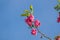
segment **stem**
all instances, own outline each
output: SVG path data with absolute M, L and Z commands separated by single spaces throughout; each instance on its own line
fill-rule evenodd
M 48 37 L 44 34 L 37 28 L 37 30 L 41 35 L 49 40 L 53 40 L 52 39 Z
M 60 16 L 60 11 L 59 13 L 59 18 Z

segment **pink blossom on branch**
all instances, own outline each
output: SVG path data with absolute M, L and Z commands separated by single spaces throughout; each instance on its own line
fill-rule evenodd
M 40 25 L 40 21 L 38 20 L 34 20 L 33 11 L 33 7 L 31 5 L 30 8 L 31 12 L 27 11 L 24 11 L 28 13 L 26 14 L 27 13 L 23 14 L 22 15 L 22 16 L 26 16 L 25 21 L 26 22 L 28 26 L 30 26 L 32 30 L 31 29 L 31 34 L 34 35 L 36 35 L 38 31 L 38 33 L 39 33 L 44 37 L 50 40 L 52 39 L 48 37 L 40 31 L 37 27 L 41 26 Z
M 32 29 L 31 32 L 32 35 L 36 35 L 37 34 L 36 29 Z
M 35 27 L 39 27 L 40 25 L 40 21 L 39 20 L 35 20 L 34 23 Z
M 32 21 L 30 19 L 26 18 L 25 21 L 29 26 L 32 26 Z
M 59 13 L 59 17 L 58 15 L 57 21 L 59 24 L 60 20 L 60 11 Z
M 28 16 L 25 20 L 26 23 L 30 26 L 32 26 L 32 22 L 34 21 L 34 17 L 31 13 L 30 16 Z
M 29 17 L 28 15 L 28 19 L 29 19 L 33 22 L 34 21 L 34 17 L 31 13 Z
M 60 21 L 60 17 L 58 17 L 57 20 L 58 24 Z

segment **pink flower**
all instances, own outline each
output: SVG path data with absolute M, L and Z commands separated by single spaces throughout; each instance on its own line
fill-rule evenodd
M 32 35 L 36 35 L 37 34 L 36 29 L 32 29 L 31 32 Z
M 32 22 L 34 21 L 34 17 L 31 13 L 31 15 L 25 19 L 25 22 L 30 26 L 32 26 Z
M 34 21 L 34 17 L 31 13 L 30 16 L 27 18 L 29 19 L 33 22 Z
M 57 20 L 58 24 L 60 21 L 60 17 L 58 17 Z
M 32 21 L 30 19 L 26 18 L 25 21 L 29 26 L 32 26 Z
M 60 40 L 60 38 L 58 39 L 59 40 Z
M 60 36 L 58 36 L 54 39 L 59 40 L 60 40 Z
M 40 25 L 40 24 L 39 20 L 35 20 L 34 23 L 35 27 L 41 26 Z

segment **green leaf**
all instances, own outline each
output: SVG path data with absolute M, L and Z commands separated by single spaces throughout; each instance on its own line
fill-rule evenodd
M 33 10 L 33 6 L 31 4 L 30 6 L 30 10 Z
M 21 16 L 30 16 L 30 13 L 23 13 L 25 14 L 21 14 Z
M 30 11 L 28 10 L 24 10 L 25 13 L 30 13 Z
M 57 1 L 60 3 L 60 0 Z
M 57 11 L 60 10 L 60 4 L 58 4 L 58 5 L 54 7 Z
M 26 14 L 21 14 L 21 16 L 26 16 Z
M 54 9 L 57 9 L 57 6 L 55 6 Z
M 34 6 L 30 5 L 30 13 L 33 14 L 33 7 Z

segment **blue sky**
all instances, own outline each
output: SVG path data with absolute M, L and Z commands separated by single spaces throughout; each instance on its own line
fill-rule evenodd
M 29 11 L 29 7 L 32 3 L 34 10 L 34 15 L 36 19 L 40 20 L 41 24 L 40 28 L 39 26 L 40 31 L 47 35 L 51 38 L 53 39 L 51 40 L 54 40 L 54 37 L 60 34 L 60 23 L 57 23 L 56 21 L 58 14 L 58 13 L 54 8 L 54 6 L 58 4 L 57 1 L 58 0 L 44 0 L 46 1 L 42 0 L 0 0 L 0 40 L 48 40 L 46 38 L 40 39 L 40 35 L 38 32 L 37 36 L 32 36 L 30 32 L 31 32 L 31 29 L 28 29 L 28 25 L 24 22 L 25 17 L 21 17 L 20 14 L 22 14 L 25 9 L 28 9 Z

